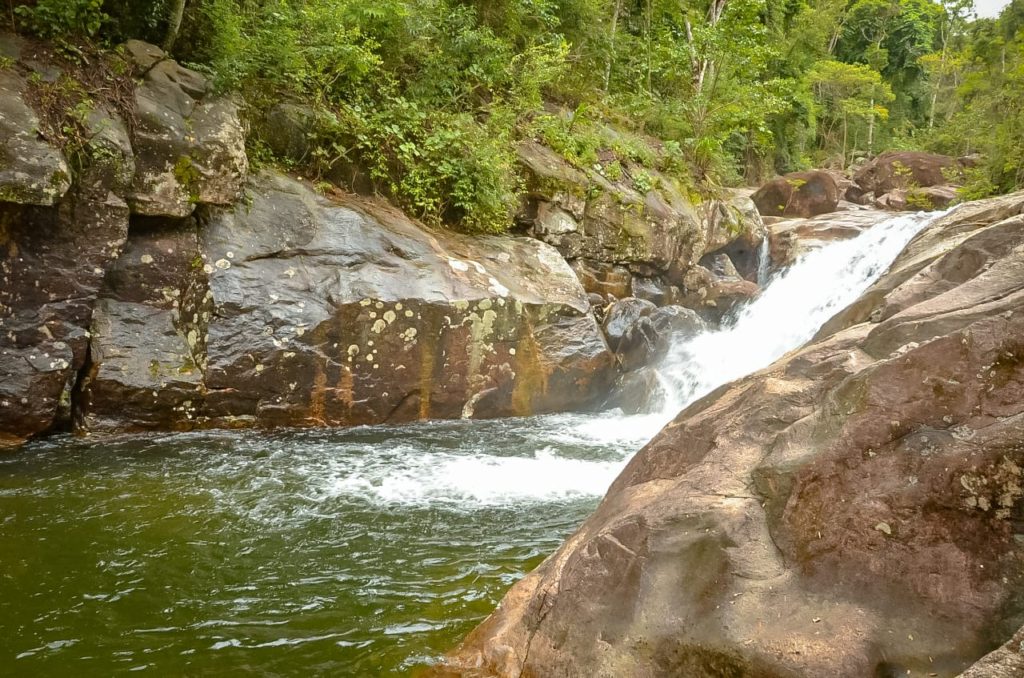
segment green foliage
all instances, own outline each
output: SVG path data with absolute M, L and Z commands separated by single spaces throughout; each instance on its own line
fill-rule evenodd
M 33 5 L 22 4 L 13 11 L 27 29 L 44 38 L 61 39 L 76 37 L 92 37 L 98 34 L 103 26 L 110 18 L 103 10 L 103 0 L 39 0 Z
M 254 163 L 280 162 L 318 180 L 349 181 L 380 191 L 422 219 L 474 231 L 496 232 L 509 227 L 523 196 L 516 149 L 526 140 L 540 140 L 573 164 L 645 192 L 656 186 L 655 177 L 703 190 L 823 163 L 844 166 L 852 159 L 891 148 L 929 148 L 956 155 L 980 151 L 987 159 L 968 179 L 967 194 L 1005 190 L 1021 184 L 1023 82 L 1020 31 L 1024 23 L 1024 3 L 1014 0 L 998 21 L 972 19 L 972 0 L 417 0 L 188 0 L 174 57 L 211 76 L 219 90 L 242 94 L 253 122 L 282 100 L 311 108 L 311 150 L 302 161 L 275 159 L 257 134 L 248 143 Z M 16 8 L 22 27 L 52 39 L 91 38 L 111 44 L 132 36 L 160 43 L 169 27 L 170 0 L 36 0 Z

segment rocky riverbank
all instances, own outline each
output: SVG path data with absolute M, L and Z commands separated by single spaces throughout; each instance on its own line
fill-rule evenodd
M 626 174 L 612 181 L 597 170 L 580 171 L 538 143 L 524 144 L 520 159 L 530 195 L 516 219 L 521 236 L 467 237 L 417 223 L 376 196 L 361 196 L 268 170 L 249 172 L 244 103 L 219 95 L 203 75 L 177 64 L 154 46 L 134 40 L 102 58 L 90 74 L 38 44 L 7 34 L 0 37 L 4 97 L 0 114 L 6 162 L 0 179 L 0 440 L 12 445 L 51 431 L 108 432 L 262 426 L 339 426 L 440 418 L 509 416 L 599 406 L 619 373 L 653 359 L 660 350 L 638 345 L 664 343 L 679 321 L 623 328 L 611 348 L 600 323 L 619 300 L 636 298 L 674 318 L 717 322 L 737 303 L 757 294 L 756 273 L 767 232 L 752 202 L 740 194 L 696 204 L 668 177 L 656 176 L 641 187 Z M 302 138 L 301 129 L 286 129 L 293 116 L 277 123 L 288 138 Z M 116 94 L 89 98 L 87 88 Z
M 686 409 L 631 461 L 593 516 L 559 550 L 511 590 L 494 613 L 467 638 L 438 673 L 455 675 L 636 676 L 956 675 L 1011 636 L 1024 620 L 1024 509 L 1021 470 L 1024 465 L 1024 325 L 1019 311 L 1024 295 L 1024 193 L 963 206 L 924 230 L 861 300 L 832 320 L 812 343 L 761 372 L 719 389 Z M 997 651 L 984 665 L 1014 666 L 1015 649 Z M 991 675 L 980 667 L 968 675 Z

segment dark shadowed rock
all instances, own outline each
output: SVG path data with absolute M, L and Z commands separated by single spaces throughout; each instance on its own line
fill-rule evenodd
M 634 276 L 632 280 L 632 290 L 635 297 L 649 301 L 658 306 L 670 305 L 678 302 L 682 295 L 681 291 L 661 278 L 654 278 L 642 276 Z
M 826 171 L 809 171 L 792 173 L 773 179 L 760 188 L 752 197 L 760 214 L 767 216 L 809 217 L 836 211 L 840 195 L 835 178 Z
M 764 370 L 721 388 L 687 408 L 629 463 L 594 514 L 557 552 L 512 588 L 496 611 L 451 654 L 441 675 L 492 676 L 955 676 L 1017 632 L 1024 610 L 1024 340 L 1024 193 L 966 207 L 930 225 L 898 258 L 891 270 L 833 330 Z M 1016 638 L 966 674 L 972 676 L 1018 675 L 1020 639 Z
M 666 400 L 669 395 L 659 376 L 657 369 L 653 366 L 646 366 L 622 374 L 616 381 L 605 404 L 606 408 L 618 408 L 626 414 L 637 414 L 658 411 Z
M 613 375 L 613 358 L 590 310 L 589 299 L 571 270 L 553 248 L 531 238 L 469 237 L 427 230 L 381 203 L 356 199 L 338 203 L 319 197 L 303 185 L 281 176 L 266 174 L 253 183 L 247 205 L 206 211 L 194 245 L 186 231 L 172 237 L 134 229 L 126 257 L 112 272 L 95 327 L 99 350 L 82 390 L 82 428 L 113 430 L 212 426 L 349 425 L 440 418 L 518 415 L 583 407 L 603 395 Z M 168 400 L 153 404 L 157 414 L 147 414 L 142 407 L 151 387 Z M 128 330 L 140 333 L 133 341 L 124 336 Z M 139 410 L 123 407 L 125 401 L 139 404 Z
M 858 171 L 854 176 L 854 181 L 866 194 L 878 197 L 897 189 L 923 188 L 954 183 L 956 178 L 960 176 L 962 168 L 954 158 L 930 153 L 909 151 L 892 151 L 881 154 Z
M 630 297 L 618 301 L 611 305 L 606 314 L 602 327 L 612 349 L 616 350 L 619 344 L 641 317 L 645 317 L 657 310 L 657 306 L 649 301 Z
M 260 135 L 276 156 L 300 162 L 308 159 L 313 147 L 313 136 L 316 126 L 316 113 L 312 108 L 304 105 L 284 102 L 275 105 L 268 110 L 261 124 Z
M 54 208 L 0 204 L 0 437 L 16 442 L 50 429 L 70 403 L 71 389 L 86 357 L 93 303 L 103 280 L 105 267 L 115 258 L 127 234 L 128 208 L 111 194 L 102 202 L 71 195 Z
M 647 305 L 631 303 L 643 300 L 626 299 L 616 303 L 609 312 L 605 325 L 609 333 L 609 342 L 614 346 L 620 367 L 626 372 L 657 363 L 665 356 L 673 342 L 683 341 L 706 329 L 706 324 L 694 310 L 678 306 L 667 306 L 653 310 Z M 630 323 L 618 339 L 611 339 L 625 323 Z M 614 318 L 611 310 L 618 311 Z

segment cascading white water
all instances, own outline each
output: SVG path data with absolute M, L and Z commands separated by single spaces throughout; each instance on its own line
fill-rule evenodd
M 770 276 L 771 261 L 770 250 L 770 241 L 766 234 L 762 240 L 758 258 L 757 282 L 760 287 L 764 288 L 768 283 Z
M 601 495 L 633 454 L 688 404 L 721 385 L 765 367 L 812 338 L 824 322 L 855 300 L 882 274 L 912 237 L 940 214 L 906 214 L 884 220 L 853 239 L 832 243 L 807 253 L 790 268 L 774 276 L 758 298 L 740 310 L 725 326 L 676 344 L 656 370 L 664 398 L 655 412 L 629 416 L 608 412 L 599 415 L 565 414 L 495 422 L 436 422 L 402 430 L 403 442 L 393 433 L 387 445 L 370 455 L 336 457 L 317 455 L 319 469 L 308 474 L 321 487 L 310 494 L 318 497 L 357 496 L 374 502 L 473 506 L 534 504 Z M 331 440 L 331 448 L 339 450 L 339 441 Z M 341 459 L 335 467 L 330 459 Z M 356 441 L 356 449 L 366 444 Z
M 734 319 L 721 329 L 702 334 L 675 345 L 657 370 L 671 385 L 663 408 L 665 416 L 673 416 L 684 407 L 723 384 L 761 369 L 812 338 L 827 320 L 854 301 L 883 273 L 913 237 L 942 213 L 918 213 L 892 217 L 870 228 L 855 238 L 832 243 L 806 254 L 791 267 L 774 278 L 757 299 L 739 310 Z

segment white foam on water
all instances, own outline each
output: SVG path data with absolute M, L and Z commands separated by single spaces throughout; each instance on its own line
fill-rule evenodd
M 429 453 L 414 449 L 396 459 L 376 460 L 371 457 L 363 457 L 354 466 L 335 476 L 323 488 L 329 496 L 359 497 L 370 501 L 391 504 L 416 504 L 439 503 L 490 506 L 564 500 L 602 495 L 624 466 L 625 460 L 595 461 L 562 457 L 549 445 L 529 456 L 496 456 L 479 453 L 475 454 Z

